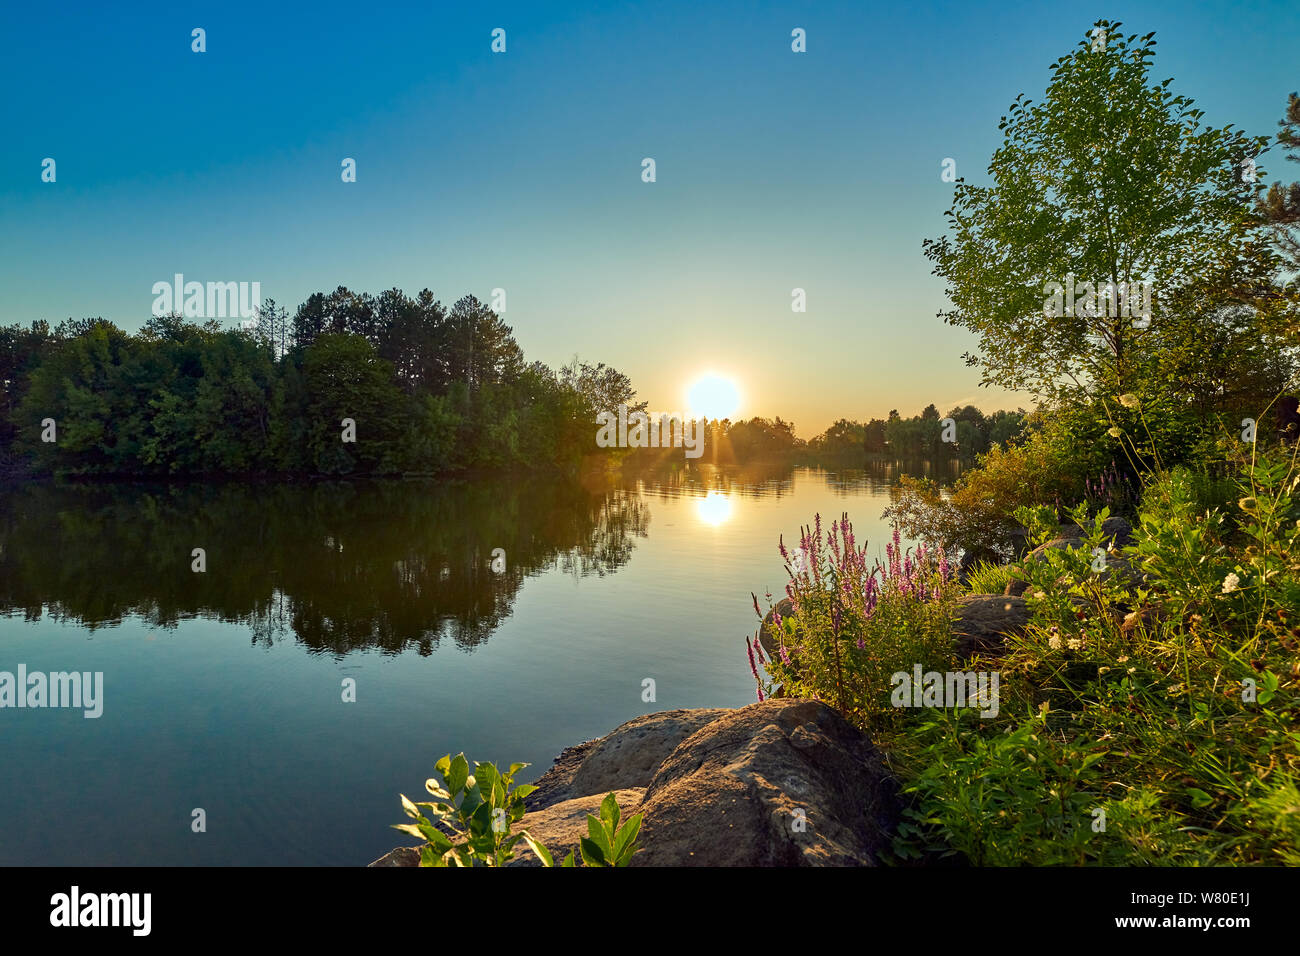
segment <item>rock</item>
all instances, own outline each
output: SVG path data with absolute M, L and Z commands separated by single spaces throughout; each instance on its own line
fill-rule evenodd
M 1075 524 L 1059 526 L 1059 536 L 1035 548 L 1024 559 L 1024 563 L 1039 561 L 1047 550 L 1068 548 L 1075 549 L 1085 547 L 1084 530 Z M 1110 517 L 1103 522 L 1102 528 L 1112 549 L 1118 550 L 1134 542 L 1132 527 L 1124 518 Z M 1119 574 L 1130 587 L 1136 587 L 1144 582 L 1143 576 L 1133 568 L 1128 557 L 1121 553 L 1107 554 L 1107 569 L 1103 574 Z M 1013 579 L 1004 590 L 1004 596 L 1021 596 L 1028 588 L 1028 582 Z
M 558 760 L 546 792 L 539 790 L 529 798 L 530 809 L 518 825 L 549 849 L 558 864 L 587 832 L 587 814 L 596 814 L 607 792 L 615 792 L 623 819 L 642 812 L 641 851 L 632 860 L 636 866 L 764 866 L 877 865 L 900 816 L 896 786 L 869 738 L 821 702 L 804 699 L 770 700 L 743 708 L 669 711 L 631 720 L 603 738 L 565 751 L 572 759 Z M 567 789 L 642 774 L 656 762 L 648 787 L 599 787 L 595 792 L 556 800 Z M 417 866 L 418 849 L 401 846 L 370 866 Z M 539 866 L 539 862 L 522 841 L 510 866 Z M 658 756 L 678 733 L 682 735 L 660 762 Z M 796 829 L 796 810 L 803 810 L 805 825 Z M 615 757 L 630 768 L 615 770 Z M 540 793 L 546 806 L 532 804 Z
M 778 656 L 778 639 L 774 630 L 774 623 L 775 615 L 779 614 L 784 618 L 793 615 L 793 604 L 789 597 L 780 600 L 767 614 L 764 618 L 759 633 L 759 639 L 765 654 L 770 657 Z
M 963 657 L 968 657 L 977 652 L 994 653 L 1001 647 L 1005 636 L 1022 633 L 1028 624 L 1031 616 L 1024 598 L 1017 596 L 979 594 L 960 597 L 953 623 L 953 632 L 958 652 Z
M 997 560 L 987 549 L 976 550 L 967 548 L 963 553 L 956 570 L 956 580 L 963 585 L 968 585 L 969 573 L 975 566 L 983 561 Z
M 530 811 L 541 810 L 559 803 L 590 795 L 602 797 L 609 792 L 630 788 L 645 788 L 662 762 L 679 743 L 708 723 L 728 713 L 727 709 L 705 709 L 670 710 L 646 715 L 626 722 L 604 737 L 564 750 L 556 759 L 555 765 L 534 783 L 539 789 L 528 797 L 526 804 Z
M 578 850 L 580 839 L 588 835 L 587 815 L 599 816 L 599 806 L 607 794 L 602 792 L 560 802 L 543 809 L 526 813 L 520 822 L 512 827 L 512 833 L 525 830 L 551 853 L 555 864 L 560 865 L 569 852 Z M 644 788 L 626 788 L 613 791 L 620 808 L 620 823 L 637 812 L 645 792 Z M 516 856 L 506 866 L 541 867 L 542 863 L 522 840 L 516 847 Z
M 1020 597 L 1028 588 L 1028 581 L 1018 578 L 1014 578 L 1008 582 L 1002 594 L 1005 596 L 1011 596 Z
M 397 847 L 378 859 L 367 865 L 370 867 L 415 867 L 419 866 L 420 852 L 418 847 Z
M 1116 516 L 1110 516 L 1102 524 L 1102 529 L 1107 538 L 1112 542 L 1111 546 L 1117 549 L 1122 548 L 1133 543 L 1134 539 L 1132 526 L 1126 519 Z M 1060 537 L 1081 539 L 1085 536 L 1083 529 L 1074 523 L 1059 526 Z
M 662 764 L 645 793 L 640 809 L 644 816 L 641 834 L 643 849 L 632 861 L 635 866 L 770 866 L 877 865 L 899 816 L 895 784 L 868 737 L 824 704 L 806 698 L 759 702 L 727 713 L 683 741 Z M 806 825 L 798 829 L 796 810 L 804 811 Z

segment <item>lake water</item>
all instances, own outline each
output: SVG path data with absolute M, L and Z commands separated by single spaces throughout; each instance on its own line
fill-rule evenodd
M 638 715 L 671 708 L 745 705 L 756 696 L 742 639 L 757 626 L 749 592 L 782 594 L 785 577 L 776 544 L 820 512 L 825 522 L 848 510 L 859 535 L 882 550 L 892 467 L 865 472 L 719 470 L 704 466 L 593 487 L 537 480 L 417 481 L 315 485 L 35 486 L 0 493 L 0 672 L 103 672 L 103 713 L 93 720 L 74 709 L 0 709 L 0 865 L 361 865 L 408 839 L 387 826 L 403 821 L 398 792 L 420 799 L 438 757 L 464 750 L 471 759 L 531 762 L 521 781 L 541 775 L 562 748 L 599 735 Z M 205 811 L 207 832 L 191 831 L 195 808 Z M 194 548 L 205 549 L 206 571 L 191 570 Z M 655 701 L 643 701 L 643 679 L 654 680 Z M 355 679 L 355 702 L 343 701 L 346 678 Z M 490 567 L 495 548 L 504 550 L 504 571 Z

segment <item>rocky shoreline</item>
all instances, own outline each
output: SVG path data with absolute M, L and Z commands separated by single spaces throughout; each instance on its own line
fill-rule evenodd
M 641 850 L 632 860 L 633 866 L 877 866 L 898 820 L 897 786 L 868 737 L 819 701 L 786 698 L 730 709 L 671 710 L 632 719 L 604 737 L 564 750 L 527 800 L 528 812 L 519 825 L 546 846 L 558 860 L 578 846 L 579 838 L 587 834 L 586 820 L 608 792 L 615 792 L 623 815 L 642 813 Z M 418 850 L 400 846 L 369 866 L 418 866 Z M 530 850 L 523 848 L 510 866 L 540 866 Z

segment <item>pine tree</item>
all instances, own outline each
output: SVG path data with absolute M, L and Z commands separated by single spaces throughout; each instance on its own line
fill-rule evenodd
M 1300 182 L 1286 183 L 1278 179 L 1272 183 L 1260 206 L 1260 212 L 1265 221 L 1271 225 L 1279 250 L 1291 270 L 1300 271 Z M 1286 159 L 1300 163 L 1300 96 L 1292 92 L 1283 118 L 1278 124 L 1281 128 L 1277 136 L 1277 142 L 1288 149 Z

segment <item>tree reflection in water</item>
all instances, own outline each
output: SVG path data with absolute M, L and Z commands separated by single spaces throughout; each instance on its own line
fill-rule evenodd
M 271 643 L 291 636 L 312 651 L 341 655 L 368 647 L 394 653 L 413 646 L 426 656 L 446 637 L 466 651 L 485 641 L 508 615 L 525 577 L 554 568 L 575 576 L 608 574 L 628 563 L 637 538 L 646 537 L 649 511 L 638 491 L 584 489 L 572 482 L 502 479 L 460 482 L 406 481 L 296 485 L 33 485 L 0 493 L 0 610 L 35 620 L 44 614 L 99 630 L 134 614 L 163 629 L 192 616 L 248 623 L 255 643 Z M 192 549 L 206 549 L 206 573 L 191 571 Z M 492 571 L 492 551 L 505 549 L 504 571 Z

